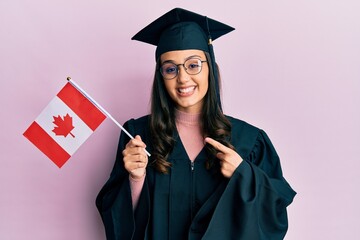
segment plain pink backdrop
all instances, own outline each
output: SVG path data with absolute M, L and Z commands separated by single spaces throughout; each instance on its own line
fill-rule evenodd
M 224 1 L 153 1 L 87 0 L 0 0 L 0 75 L 1 99 L 0 192 L 0 238 L 7 240 L 33 239 L 38 240 L 105 240 L 103 227 L 95 206 L 95 197 L 108 177 L 114 162 L 120 129 L 107 119 L 60 170 L 28 141 L 21 135 L 66 82 L 66 77 L 70 76 L 101 104 L 122 124 L 126 119 L 147 114 L 149 107 L 149 95 L 154 67 L 154 47 L 129 40 L 137 31 L 154 19 L 174 7 L 183 7 L 222 21 L 237 29 L 233 32 L 214 42 L 216 57 L 221 68 L 223 83 L 223 100 L 225 113 L 245 120 L 263 129 L 268 133 L 281 157 L 284 175 L 298 193 L 294 202 L 288 209 L 290 225 L 286 240 L 321 239 L 359 239 L 360 195 L 359 189 L 360 149 L 360 0 L 247 1 L 240 0 Z

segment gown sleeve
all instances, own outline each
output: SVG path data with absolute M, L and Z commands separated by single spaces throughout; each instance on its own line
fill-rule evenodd
M 242 156 L 244 160 L 235 171 L 229 182 L 218 203 L 203 239 L 209 240 L 222 239 L 262 240 L 264 239 L 279 240 L 284 238 L 288 228 L 287 212 L 286 208 L 292 201 L 296 193 L 290 186 L 284 178 L 282 174 L 279 158 L 272 144 L 264 131 L 259 130 L 255 143 L 250 152 L 246 156 Z
M 122 132 L 120 136 L 115 164 L 110 175 L 110 177 L 99 193 L 96 199 L 96 205 L 101 216 L 105 228 L 106 238 L 107 240 L 130 239 L 141 239 L 144 231 L 139 232 L 135 230 L 135 225 L 145 229 L 146 219 L 138 217 L 139 211 L 133 211 L 131 192 L 128 173 L 124 167 L 122 155 L 122 151 L 129 140 L 130 140 L 128 136 Z M 134 130 L 134 120 L 130 120 L 124 124 L 124 128 L 128 130 L 130 134 L 134 136 L 139 133 Z M 141 198 L 139 204 L 147 206 L 141 202 Z M 144 183 L 146 185 L 146 177 Z

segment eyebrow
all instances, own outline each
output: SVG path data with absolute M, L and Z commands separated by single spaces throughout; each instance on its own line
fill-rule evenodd
M 184 62 L 192 58 L 200 58 L 201 61 L 201 56 L 199 55 L 192 55 L 190 56 L 186 58 L 185 58 Z M 162 62 L 161 63 L 161 64 L 168 63 L 174 63 L 175 65 L 175 61 L 171 60 L 166 60 Z

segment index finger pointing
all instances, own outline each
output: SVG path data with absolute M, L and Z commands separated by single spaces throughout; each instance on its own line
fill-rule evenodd
M 211 145 L 217 150 L 221 152 L 226 153 L 228 148 L 229 147 L 227 147 L 221 143 L 209 137 L 206 137 L 205 140 L 205 142 Z

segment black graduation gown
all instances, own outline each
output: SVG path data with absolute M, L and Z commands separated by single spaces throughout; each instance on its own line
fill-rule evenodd
M 284 239 L 288 226 L 286 207 L 291 203 L 296 193 L 291 188 L 283 176 L 278 155 L 265 132 L 242 121 L 228 116 L 232 126 L 231 142 L 239 154 L 244 160 L 235 171 L 230 179 L 224 178 L 218 170 L 206 170 L 205 166 L 206 156 L 204 148 L 192 164 L 188 157 L 179 137 L 178 137 L 173 151 L 167 160 L 173 164 L 168 174 L 161 174 L 157 172 L 149 165 L 137 209 L 133 213 L 129 180 L 129 176 L 124 167 L 121 153 L 129 139 L 125 134 L 121 133 L 118 149 L 117 158 L 109 179 L 100 192 L 96 200 L 96 204 L 101 215 L 108 240 L 123 239 L 185 240 L 190 239 L 221 240 L 234 239 L 248 240 L 267 239 Z M 140 135 L 151 153 L 151 145 L 148 128 L 148 116 L 136 120 L 132 119 L 123 125 L 133 136 Z

